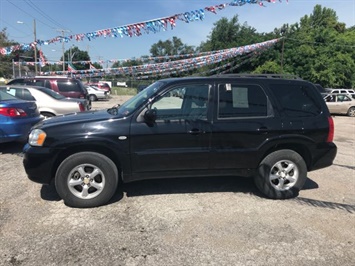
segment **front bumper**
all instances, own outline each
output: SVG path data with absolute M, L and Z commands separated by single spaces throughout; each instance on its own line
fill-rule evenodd
M 27 175 L 29 179 L 37 183 L 45 184 L 49 184 L 54 177 L 55 173 L 54 164 L 56 156 L 56 152 L 55 150 L 43 147 L 34 147 L 26 144 L 23 149 L 24 156 L 23 159 L 23 165 L 25 169 Z

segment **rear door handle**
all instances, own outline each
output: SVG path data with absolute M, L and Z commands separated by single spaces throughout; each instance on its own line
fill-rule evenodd
M 266 127 L 261 127 L 256 130 L 260 133 L 266 134 L 267 132 L 268 134 L 268 128 Z

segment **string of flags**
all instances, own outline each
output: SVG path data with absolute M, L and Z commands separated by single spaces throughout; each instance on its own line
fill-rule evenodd
M 215 14 L 219 11 L 229 7 L 236 7 L 248 4 L 256 4 L 262 7 L 266 7 L 265 3 L 271 3 L 282 2 L 282 0 L 234 0 L 229 3 L 219 4 L 199 9 L 152 20 L 105 29 L 85 33 L 75 34 L 67 36 L 60 36 L 47 40 L 38 40 L 29 44 L 22 44 L 5 47 L 0 47 L 0 54 L 4 55 L 8 55 L 15 51 L 23 50 L 27 51 L 32 49 L 37 45 L 50 45 L 58 42 L 63 43 L 67 43 L 71 41 L 82 41 L 85 39 L 90 41 L 101 37 L 108 38 L 106 37 L 118 38 L 140 36 L 144 34 L 155 33 L 168 30 L 169 26 L 172 30 L 178 21 L 181 21 L 187 23 L 191 23 L 197 21 L 202 21 L 205 17 L 205 12 L 209 12 Z
M 216 51 L 212 54 L 180 60 L 158 63 L 145 64 L 141 65 L 126 67 L 99 69 L 94 68 L 93 66 L 86 70 L 75 70 L 74 66 L 70 63 L 68 65 L 68 71 L 64 71 L 42 72 L 41 75 L 71 75 L 77 77 L 87 77 L 95 75 L 102 75 L 106 74 L 117 75 L 148 75 L 176 71 L 184 71 L 214 64 L 239 56 L 251 53 L 258 53 L 270 47 L 281 40 L 280 38 L 249 45 Z

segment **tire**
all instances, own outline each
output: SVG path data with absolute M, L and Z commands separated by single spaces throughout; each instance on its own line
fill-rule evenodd
M 93 152 L 82 152 L 71 155 L 62 162 L 57 170 L 55 178 L 55 186 L 59 196 L 63 199 L 65 204 L 72 207 L 87 208 L 100 206 L 106 204 L 112 197 L 116 191 L 118 184 L 118 171 L 116 165 L 107 157 L 101 154 Z
M 303 186 L 307 178 L 307 168 L 303 159 L 299 154 L 292 150 L 285 150 L 287 149 L 274 152 L 265 157 L 259 165 L 258 172 L 254 179 L 255 184 L 262 194 L 271 199 L 286 199 L 296 197 Z
M 347 115 L 351 117 L 355 117 L 355 107 L 350 107 L 347 113 Z
M 46 118 L 54 117 L 55 115 L 51 113 L 47 112 L 42 112 L 41 115 L 42 115 Z
M 91 102 L 96 101 L 97 101 L 97 97 L 95 95 L 91 95 L 90 94 L 89 99 Z

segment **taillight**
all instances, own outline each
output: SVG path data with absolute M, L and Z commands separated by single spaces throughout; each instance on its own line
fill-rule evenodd
M 78 103 L 79 105 L 79 109 L 81 112 L 85 111 L 85 107 L 84 106 L 82 103 Z
M 334 136 L 334 122 L 332 117 L 328 117 L 329 130 L 328 133 L 327 142 L 333 142 Z
M 10 117 L 23 117 L 27 116 L 26 112 L 23 110 L 19 108 L 0 108 L 0 115 L 2 115 Z

